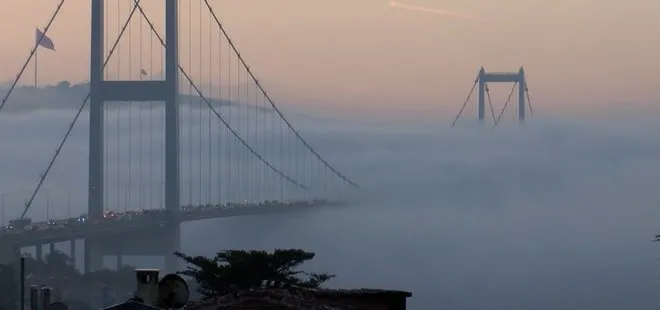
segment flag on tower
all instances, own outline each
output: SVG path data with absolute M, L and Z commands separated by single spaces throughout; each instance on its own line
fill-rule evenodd
M 55 51 L 55 47 L 53 42 L 51 38 L 46 35 L 42 32 L 41 32 L 39 28 L 36 28 L 36 44 L 50 50 Z
M 141 69 L 140 72 L 142 76 L 146 76 L 149 74 L 143 69 Z

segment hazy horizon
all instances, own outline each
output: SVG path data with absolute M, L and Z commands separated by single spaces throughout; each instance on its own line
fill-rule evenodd
M 319 110 L 364 115 L 436 118 L 455 114 L 466 95 L 479 67 L 483 66 L 491 71 L 515 71 L 520 65 L 525 65 L 531 94 L 540 111 L 547 113 L 606 109 L 619 104 L 646 106 L 660 101 L 655 76 L 660 66 L 656 56 L 660 54 L 660 42 L 646 35 L 660 31 L 660 20 L 654 15 L 660 8 L 660 2 L 650 0 L 618 1 L 556 1 L 551 4 L 537 1 L 505 0 L 490 4 L 474 1 L 398 0 L 401 5 L 427 8 L 431 11 L 413 10 L 388 5 L 389 0 L 337 1 L 216 1 L 209 1 L 250 65 L 277 101 Z M 39 82 L 54 83 L 60 80 L 82 81 L 87 79 L 89 52 L 89 1 L 71 0 L 66 2 L 60 15 L 48 33 L 55 43 L 58 52 L 39 50 Z M 3 39 L 4 52 L 0 59 L 0 81 L 13 79 L 34 41 L 34 28 L 43 26 L 59 1 L 24 0 L 8 2 L 0 15 L 0 26 L 13 29 Z M 207 29 L 217 30 L 193 0 L 191 16 L 189 5 L 181 5 L 181 63 L 188 68 L 188 29 L 193 29 L 192 47 L 199 46 L 199 37 L 211 36 Z M 127 17 L 132 1 L 126 0 L 108 6 L 108 36 L 113 39 L 121 20 Z M 162 7 L 144 2 L 145 10 L 158 27 L 162 24 Z M 122 66 L 122 77 L 127 78 L 128 44 L 122 41 L 123 65 L 111 65 L 109 70 L 112 75 Z M 493 85 L 493 100 L 501 103 L 505 100 L 509 85 Z M 138 46 L 139 21 L 135 18 L 132 32 L 134 49 Z M 31 65 L 21 83 L 30 85 L 34 79 Z M 133 54 L 133 78 L 138 78 L 138 56 Z M 434 11 L 457 11 L 458 15 L 438 14 Z M 201 32 L 198 23 L 189 21 L 200 17 Z M 197 77 L 195 65 L 188 70 Z M 462 15 L 475 16 L 479 19 L 461 18 Z M 207 47 L 201 49 L 204 56 L 209 52 Z

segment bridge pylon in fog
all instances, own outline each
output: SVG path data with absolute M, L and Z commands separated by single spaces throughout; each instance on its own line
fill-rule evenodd
M 526 78 L 524 68 L 521 66 L 517 72 L 487 72 L 482 66 L 480 69 L 469 94 L 456 117 L 452 123 L 452 127 L 460 117 L 462 113 L 469 101 L 478 84 L 477 94 L 478 98 L 477 103 L 477 120 L 481 123 L 485 123 L 486 109 L 486 98 L 488 98 L 491 113 L 495 127 L 497 125 L 504 111 L 511 100 L 513 94 L 517 86 L 518 92 L 518 119 L 520 123 L 524 122 L 526 115 L 526 102 L 529 107 L 530 115 L 533 112 L 529 96 Z M 498 115 L 496 117 L 490 98 L 488 83 L 514 83 L 507 100 Z
M 178 46 L 178 0 L 165 0 L 165 78 L 161 80 L 136 80 L 110 81 L 104 79 L 104 67 L 106 62 L 104 48 L 106 22 L 104 16 L 105 0 L 92 0 L 91 7 L 90 101 L 89 168 L 88 199 L 88 217 L 93 221 L 103 217 L 104 203 L 104 103 L 111 101 L 139 102 L 154 101 L 164 102 L 165 106 L 165 209 L 172 219 L 176 218 L 181 206 L 180 195 L 180 171 L 179 167 L 180 147 L 179 126 L 180 128 L 179 107 L 177 103 L 179 67 Z M 85 272 L 100 268 L 101 258 L 96 248 L 100 246 L 95 244 L 94 240 L 87 239 L 85 246 Z M 172 220 L 171 225 L 173 244 L 180 244 L 179 223 Z M 172 255 L 166 255 L 166 266 L 168 261 Z

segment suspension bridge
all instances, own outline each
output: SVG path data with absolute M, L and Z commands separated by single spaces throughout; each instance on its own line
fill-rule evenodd
M 516 117 L 519 123 L 524 123 L 526 116 L 526 106 L 529 110 L 531 116 L 533 112 L 526 75 L 522 65 L 517 72 L 488 72 L 481 66 L 467 97 L 453 121 L 451 126 L 455 126 L 457 122 L 463 114 L 476 88 L 478 98 L 476 108 L 477 120 L 484 125 L 486 118 L 486 107 L 485 103 L 487 98 L 491 114 L 493 124 L 493 128 L 499 124 L 517 88 L 518 91 L 518 102 L 517 109 L 510 110 L 518 113 Z M 513 85 L 503 106 L 497 115 L 491 99 L 490 89 L 487 83 L 512 83 Z
M 38 259 L 43 257 L 42 247 L 60 242 L 70 242 L 70 255 L 75 258 L 76 244 L 83 241 L 85 273 L 102 268 L 103 256 L 116 256 L 120 266 L 123 255 L 164 256 L 167 270 L 178 269 L 173 252 L 180 250 L 180 223 L 204 219 L 300 210 L 341 203 L 347 192 L 359 186 L 319 154 L 286 117 L 260 82 L 217 16 L 209 0 L 187 1 L 164 0 L 164 14 L 150 14 L 138 0 L 115 1 L 91 0 L 90 76 L 87 91 L 61 139 L 52 143 L 56 150 L 43 165 L 44 170 L 23 204 L 15 206 L 24 208 L 17 219 L 5 223 L 3 198 L 3 231 L 0 237 L 0 263 L 13 262 L 20 254 L 21 248 L 35 247 Z M 30 216 L 34 206 L 44 199 L 43 188 L 61 181 L 52 175 L 72 133 L 89 114 L 89 150 L 86 213 L 57 218 L 50 216 L 38 221 Z M 8 91 L 0 103 L 0 111 L 11 102 L 12 94 L 29 64 L 36 62 L 37 49 L 53 49 L 57 38 L 49 38 L 49 30 L 55 22 L 66 0 L 60 0 L 51 18 L 43 29 L 38 30 L 35 44 Z

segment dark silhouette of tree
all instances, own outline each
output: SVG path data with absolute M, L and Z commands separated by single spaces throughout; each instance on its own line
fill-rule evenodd
M 63 289 L 68 289 L 70 284 L 78 287 L 86 285 L 92 287 L 102 284 L 109 290 L 121 293 L 134 291 L 135 285 L 135 276 L 134 267 L 125 265 L 118 270 L 112 270 L 104 269 L 89 273 L 83 274 L 75 268 L 73 259 L 63 252 L 55 251 L 46 255 L 43 260 L 36 259 L 29 254 L 25 256 L 25 265 L 26 285 L 40 285 L 63 284 Z M 0 310 L 16 309 L 19 299 L 18 292 L 18 273 L 21 265 L 17 262 L 8 266 L 0 265 Z M 72 309 L 83 309 L 87 306 L 86 301 L 66 300 L 65 303 L 75 305 Z
M 56 88 L 65 89 L 71 88 L 70 87 L 71 85 L 69 81 L 63 81 L 59 82 L 56 86 Z
M 18 295 L 18 286 L 19 286 L 16 282 L 16 278 L 17 274 L 14 268 L 10 266 L 4 265 L 0 265 L 0 293 L 0 309 L 16 309 L 18 305 L 17 306 L 17 301 L 20 299 Z
M 178 273 L 193 278 L 198 284 L 198 292 L 206 297 L 229 293 L 234 289 L 246 289 L 258 286 L 265 280 L 277 281 L 292 285 L 313 288 L 317 287 L 336 276 L 328 273 L 311 273 L 295 270 L 301 264 L 314 258 L 315 254 L 297 249 L 277 249 L 272 252 L 263 251 L 227 250 L 218 252 L 213 259 L 201 256 L 188 256 L 177 251 L 175 255 L 184 260 L 188 265 L 186 270 Z
M 46 268 L 51 271 L 55 273 L 54 276 L 66 276 L 73 277 L 81 275 L 79 271 L 75 268 L 73 259 L 66 254 L 59 251 L 55 251 L 47 254 L 43 263 Z
M 80 278 L 82 275 L 75 267 L 72 259 L 65 253 L 58 251 L 46 254 L 43 260 L 38 260 L 29 255 L 25 256 L 26 275 L 30 275 L 42 280 L 53 277 L 58 278 L 65 277 L 74 279 L 76 278 Z M 19 268 L 18 265 L 14 268 Z
M 125 289 L 132 290 L 135 285 L 135 275 L 133 266 L 123 266 L 118 270 L 103 269 L 85 274 L 83 274 L 75 267 L 73 259 L 63 252 L 57 251 L 47 254 L 43 260 L 38 260 L 28 255 L 25 257 L 26 273 L 31 282 L 40 283 L 46 283 L 51 279 L 56 279 L 60 280 L 64 279 L 86 285 L 92 285 L 101 283 L 115 290 L 121 290 Z

